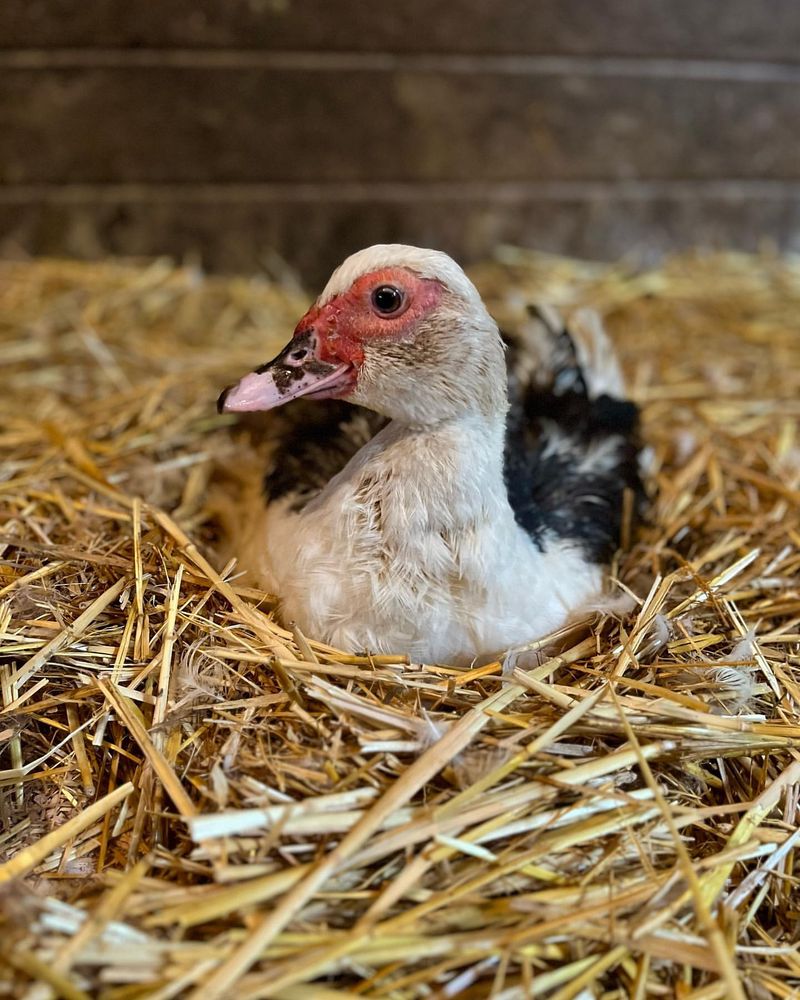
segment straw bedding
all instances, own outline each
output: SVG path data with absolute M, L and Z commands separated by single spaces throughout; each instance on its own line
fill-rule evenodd
M 498 318 L 510 324 L 526 299 L 597 306 L 619 344 L 645 423 L 649 516 L 612 569 L 633 600 L 630 615 L 598 619 L 562 638 L 562 652 L 532 669 L 462 668 L 342 655 L 274 622 L 271 599 L 245 587 L 221 554 L 220 523 L 245 447 L 212 408 L 218 387 L 274 352 L 306 305 L 296 288 L 261 281 L 209 279 L 161 261 L 144 266 L 46 261 L 0 265 L 0 667 L 2 686 L 0 993 L 27 998 L 355 998 L 701 998 L 798 996 L 800 707 L 800 263 L 766 256 L 686 256 L 652 272 L 582 264 L 505 249 L 473 274 Z

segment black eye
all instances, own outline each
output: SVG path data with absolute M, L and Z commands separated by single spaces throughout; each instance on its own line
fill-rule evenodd
M 371 300 L 373 305 L 377 312 L 385 315 L 389 315 L 398 311 L 403 303 L 403 294 L 399 289 L 393 286 L 386 285 L 377 287 L 372 293 Z

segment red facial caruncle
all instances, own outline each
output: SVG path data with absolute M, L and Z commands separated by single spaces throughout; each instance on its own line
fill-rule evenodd
M 321 360 L 345 361 L 357 367 L 363 362 L 365 345 L 372 341 L 384 339 L 399 340 L 410 338 L 421 318 L 440 301 L 443 290 L 441 283 L 433 279 L 425 279 L 404 268 L 394 267 L 371 272 L 356 279 L 347 291 L 333 297 L 322 305 L 314 305 L 301 320 L 295 331 L 295 337 L 312 327 L 320 337 Z
M 370 272 L 355 279 L 348 289 L 311 308 L 298 323 L 291 341 L 277 357 L 224 391 L 217 404 L 221 412 L 269 409 L 303 395 L 317 399 L 347 396 L 354 390 L 368 345 L 386 341 L 400 341 L 412 338 L 416 327 L 426 314 L 440 302 L 444 288 L 437 280 L 423 278 L 406 268 L 392 267 Z

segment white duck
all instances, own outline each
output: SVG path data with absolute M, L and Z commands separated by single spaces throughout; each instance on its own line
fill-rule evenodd
M 283 618 L 296 621 L 305 633 L 347 651 L 406 652 L 416 661 L 462 663 L 492 656 L 545 635 L 602 594 L 605 563 L 618 543 L 624 488 L 638 489 L 635 436 L 637 407 L 626 402 L 616 357 L 598 322 L 583 317 L 581 337 L 573 337 L 546 313 L 534 312 L 507 370 L 504 340 L 476 290 L 459 266 L 443 252 L 400 245 L 377 245 L 354 254 L 337 269 L 281 354 L 221 393 L 218 407 L 225 412 L 268 410 L 301 397 L 347 401 L 323 404 L 318 420 L 306 416 L 281 439 L 266 479 L 266 505 L 240 559 L 261 585 L 280 595 Z

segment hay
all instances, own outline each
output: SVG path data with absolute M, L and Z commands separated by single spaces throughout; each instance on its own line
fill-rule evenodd
M 296 292 L 259 281 L 208 279 L 160 261 L 147 267 L 40 262 L 0 265 L 0 449 L 0 659 L 4 753 L 0 775 L 3 988 L 12 996 L 79 998 L 410 998 L 790 997 L 800 990 L 798 856 L 800 786 L 800 439 L 800 263 L 763 256 L 687 256 L 646 274 L 504 250 L 474 274 L 498 318 L 512 323 L 526 297 L 599 307 L 622 348 L 636 397 L 644 406 L 652 518 L 613 571 L 637 605 L 623 622 L 608 617 L 571 636 L 562 654 L 531 670 L 410 665 L 401 657 L 345 656 L 272 621 L 269 599 L 242 586 L 214 553 L 213 483 L 235 456 L 228 421 L 212 413 L 216 389 L 280 345 L 304 306 Z

